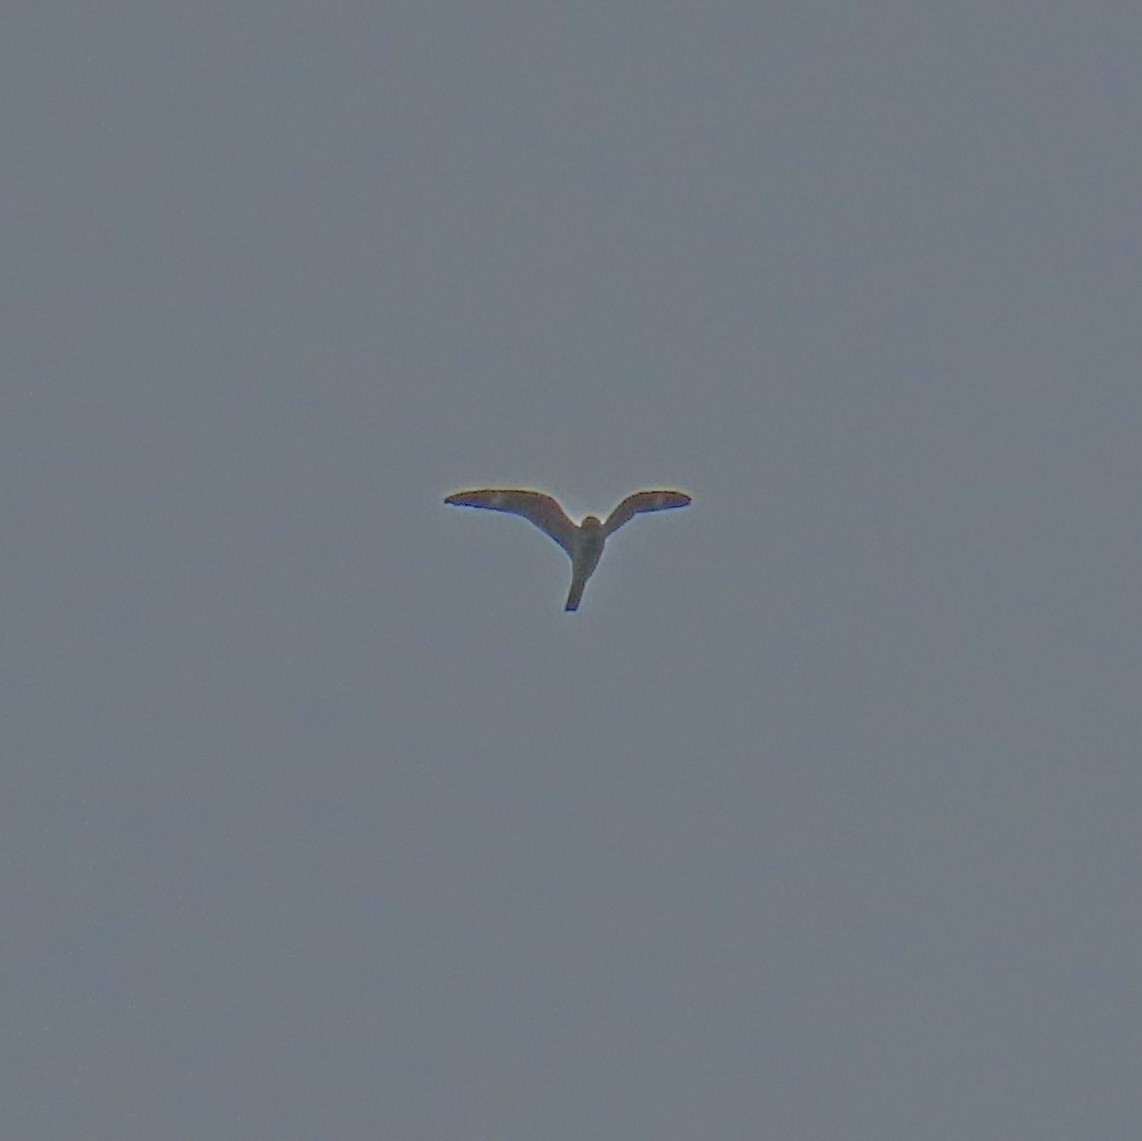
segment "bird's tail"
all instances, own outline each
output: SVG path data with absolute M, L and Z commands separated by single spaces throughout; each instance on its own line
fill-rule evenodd
M 568 596 L 565 605 L 565 612 L 572 612 L 577 610 L 586 584 L 586 579 L 575 576 L 572 580 Z

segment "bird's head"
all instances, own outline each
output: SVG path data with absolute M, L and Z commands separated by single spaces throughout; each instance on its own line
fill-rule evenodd
M 600 530 L 602 526 L 601 520 L 593 515 L 587 515 L 583 520 L 581 524 L 581 529 L 585 532 L 591 532 Z

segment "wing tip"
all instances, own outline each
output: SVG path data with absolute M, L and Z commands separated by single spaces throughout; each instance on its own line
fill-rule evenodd
M 443 502 L 448 505 L 465 506 L 481 506 L 480 499 L 486 499 L 492 492 L 485 490 L 468 489 L 452 493 L 443 498 Z
M 678 508 L 690 505 L 694 499 L 691 494 L 673 489 L 658 489 L 648 493 L 655 497 L 656 505 L 661 509 Z

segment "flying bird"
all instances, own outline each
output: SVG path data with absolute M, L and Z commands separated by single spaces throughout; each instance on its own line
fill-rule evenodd
M 579 525 L 574 524 L 553 497 L 536 491 L 504 489 L 486 489 L 459 492 L 445 497 L 445 504 L 482 508 L 519 515 L 527 519 L 555 541 L 570 557 L 572 564 L 572 579 L 564 611 L 577 611 L 586 583 L 598 565 L 607 538 L 637 514 L 682 507 L 692 502 L 689 495 L 673 490 L 644 490 L 628 495 L 603 521 L 592 515 L 587 515 Z

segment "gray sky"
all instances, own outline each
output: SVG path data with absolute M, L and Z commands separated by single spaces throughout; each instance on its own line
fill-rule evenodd
M 1127 1138 L 1142 1117 L 1142 834 L 1139 486 L 1142 482 L 1142 20 L 1130 5 L 1056 3 L 705 5 L 662 3 L 93 4 L 10 2 L 0 20 L 2 475 L 0 1083 L 6 1136 L 23 1139 L 800 1139 Z M 561 612 L 570 571 L 559 548 L 518 519 L 443 507 L 449 490 L 505 483 L 554 491 L 574 515 L 606 511 L 636 487 L 680 486 L 696 496 L 690 509 L 638 520 L 614 539 L 575 616 Z

